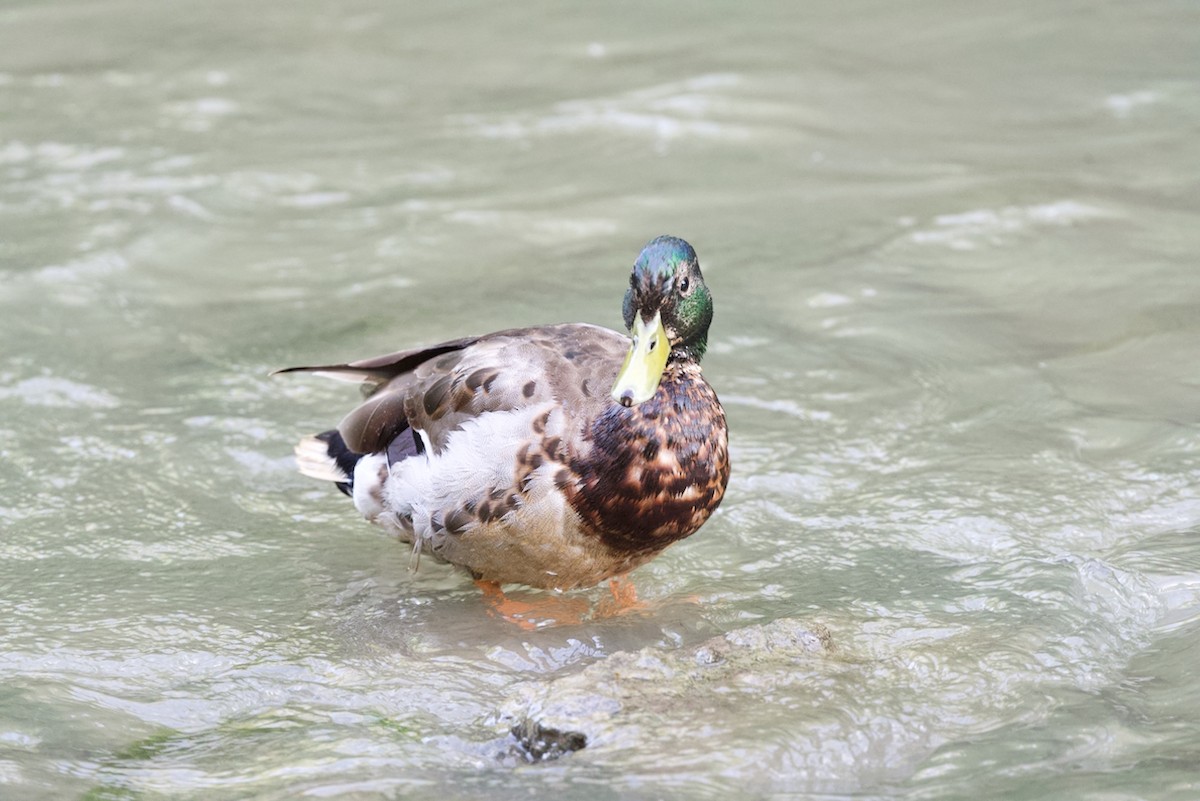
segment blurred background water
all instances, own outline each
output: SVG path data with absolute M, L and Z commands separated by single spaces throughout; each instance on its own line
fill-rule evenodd
M 0 5 L 0 788 L 4 799 L 685 797 L 1193 799 L 1200 794 L 1200 371 L 1200 10 L 1191 2 L 823 3 L 394 4 L 379 0 L 158 3 L 130 0 L 11 0 Z M 627 269 L 644 241 L 666 232 L 695 244 L 717 304 L 706 372 L 728 409 L 735 472 L 722 510 L 699 534 L 635 574 L 644 613 L 526 632 L 489 616 L 470 580 L 435 564 L 409 574 L 407 551 L 364 524 L 339 494 L 293 473 L 292 441 L 334 422 L 356 398 L 343 384 L 265 377 L 272 367 L 359 357 L 502 327 L 577 319 L 616 327 Z M 625 655 L 662 667 L 654 698 L 623 702 L 584 751 L 529 766 L 504 749 L 513 710 Z M 742 638 L 786 621 L 828 630 L 833 650 L 805 655 L 768 649 L 702 677 L 670 667 L 712 637 Z

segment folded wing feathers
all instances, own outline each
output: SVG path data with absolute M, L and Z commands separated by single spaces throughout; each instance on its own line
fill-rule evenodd
M 341 381 L 363 384 L 365 393 L 369 395 L 375 389 L 398 376 L 411 371 L 424 362 L 446 353 L 465 348 L 476 342 L 480 337 L 467 337 L 424 348 L 413 349 L 343 364 L 337 364 L 291 367 L 272 371 L 270 375 L 298 372 L 311 373 Z

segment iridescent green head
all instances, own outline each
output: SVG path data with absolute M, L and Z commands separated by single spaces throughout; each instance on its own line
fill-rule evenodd
M 707 347 L 707 335 L 713 312 L 711 295 L 703 280 L 695 251 L 685 240 L 661 235 L 647 244 L 634 264 L 623 306 L 624 321 L 633 339 L 632 347 L 612 392 L 613 397 L 626 407 L 652 398 L 668 361 L 700 361 Z

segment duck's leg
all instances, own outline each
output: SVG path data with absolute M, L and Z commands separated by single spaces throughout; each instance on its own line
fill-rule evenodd
M 570 598 L 552 595 L 538 596 L 534 601 L 524 601 L 508 597 L 497 582 L 475 580 L 483 595 L 489 613 L 527 630 L 557 625 L 577 625 L 582 623 L 589 605 L 583 598 Z

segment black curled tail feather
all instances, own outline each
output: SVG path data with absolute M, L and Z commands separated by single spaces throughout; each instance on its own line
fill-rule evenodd
M 333 459 L 337 465 L 348 478 L 348 483 L 352 486 L 355 467 L 363 455 L 350 450 L 341 435 L 336 429 L 317 435 L 317 439 L 327 443 L 328 456 Z

